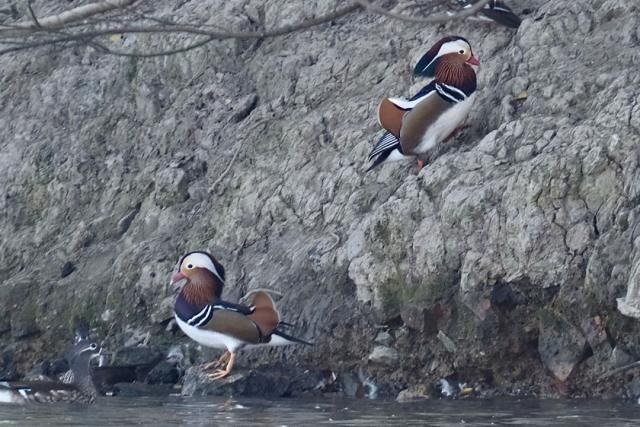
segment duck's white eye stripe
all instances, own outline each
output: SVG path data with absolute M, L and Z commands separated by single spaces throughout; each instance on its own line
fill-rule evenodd
M 204 268 L 208 270 L 214 274 L 223 284 L 224 282 L 220 273 L 211 259 L 205 254 L 196 252 L 189 255 L 183 260 L 182 265 L 188 269 L 191 269 L 196 267 L 200 268 Z
M 213 274 L 219 279 L 222 284 L 224 284 L 224 281 L 221 276 L 218 272 L 214 265 L 214 269 L 212 271 Z

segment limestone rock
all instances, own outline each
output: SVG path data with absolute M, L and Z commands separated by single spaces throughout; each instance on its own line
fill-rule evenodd
M 387 331 L 381 331 L 376 337 L 374 342 L 383 346 L 388 346 L 392 344 L 394 339 L 392 335 Z
M 180 168 L 167 168 L 157 173 L 155 182 L 156 186 L 155 197 L 154 196 L 155 202 L 164 207 L 185 201 L 189 197 L 188 188 L 188 182 L 185 171 Z
M 559 381 L 564 382 L 569 376 L 577 364 L 581 362 L 585 357 L 586 347 L 587 342 L 581 331 L 561 317 L 550 311 L 543 311 L 540 317 L 540 334 L 538 348 L 543 364 L 553 375 Z
M 374 347 L 372 351 L 368 357 L 369 361 L 386 365 L 392 366 L 397 365 L 400 356 L 396 349 L 380 345 L 379 345 Z
M 611 352 L 609 363 L 612 368 L 618 368 L 629 364 L 634 362 L 635 360 L 629 353 L 619 346 L 615 346 Z
M 594 349 L 603 345 L 607 346 L 608 342 L 608 338 L 606 330 L 604 326 L 604 322 L 601 316 L 595 316 L 591 318 L 587 318 L 582 321 L 581 328 L 584 333 L 589 345 Z
M 414 330 L 418 331 L 423 332 L 427 326 L 427 310 L 421 307 L 413 305 L 407 305 L 402 308 L 400 313 L 402 320 L 406 326 Z
M 16 339 L 24 339 L 32 336 L 40 332 L 40 329 L 37 323 L 35 307 L 25 306 L 11 314 L 11 336 Z
M 164 357 L 164 352 L 162 348 L 152 347 L 137 346 L 135 347 L 124 347 L 117 350 L 113 355 L 111 362 L 112 365 L 136 366 L 141 365 L 146 365 L 152 367 L 159 363 Z
M 18 343 L 14 360 L 19 372 L 26 372 L 49 351 L 63 354 L 73 317 L 85 318 L 96 332 L 109 333 L 109 345 L 172 342 L 190 343 L 191 360 L 202 359 L 203 350 L 170 325 L 173 289 L 167 284 L 182 253 L 197 249 L 211 250 L 228 270 L 224 298 L 235 301 L 251 289 L 269 288 L 277 292 L 282 317 L 317 345 L 248 351 L 245 361 L 253 366 L 283 362 L 332 371 L 368 365 L 395 396 L 402 388 L 439 379 L 429 366 L 449 366 L 490 373 L 503 391 L 544 389 L 546 367 L 565 378 L 579 360 L 585 337 L 561 321 L 543 321 L 538 335 L 538 315 L 552 305 L 573 326 L 599 314 L 612 342 L 624 344 L 630 354 L 640 354 L 640 322 L 617 310 L 633 314 L 640 250 L 640 163 L 637 138 L 640 131 L 640 67 L 637 2 L 620 0 L 530 1 L 518 31 L 462 20 L 439 26 L 401 25 L 390 19 L 360 12 L 304 32 L 260 40 L 218 40 L 178 55 L 147 59 L 113 56 L 80 43 L 47 55 L 46 48 L 0 55 L 0 144 L 0 307 L 10 320 L 0 320 L 0 349 Z M 411 76 L 411 67 L 432 43 L 447 34 L 465 34 L 481 62 L 476 100 L 462 133 L 427 155 L 430 163 L 418 173 L 411 162 L 388 164 L 365 174 L 367 153 L 381 135 L 375 109 L 381 97 L 414 95 L 427 81 Z M 335 10 L 342 1 L 208 0 L 181 2 L 155 0 L 150 14 L 244 31 L 276 28 Z M 394 328 L 403 318 L 410 327 L 402 338 L 394 332 L 393 348 L 402 364 L 368 363 L 377 325 Z M 573 390 L 620 393 L 613 382 L 593 387 L 601 366 L 591 365 L 571 376 Z M 121 50 L 152 53 L 163 47 L 149 34 L 128 34 Z M 39 17 L 71 8 L 67 0 L 38 2 Z M 436 318 L 436 329 L 421 332 L 423 308 Z M 434 336 L 442 329 L 457 347 L 454 356 Z M 26 323 L 14 316 L 28 306 L 37 308 Z M 62 278 L 61 267 L 70 259 L 76 270 Z M 189 43 L 189 37 L 176 36 L 170 43 Z M 584 330 L 590 343 L 602 337 Z
M 430 391 L 428 387 L 422 384 L 419 384 L 408 388 L 401 391 L 396 398 L 396 401 L 401 402 L 410 402 L 412 401 L 430 399 Z
M 74 264 L 68 261 L 63 264 L 63 265 L 61 269 L 60 276 L 62 278 L 69 276 L 75 269 Z
M 145 383 L 152 384 L 174 384 L 178 382 L 182 376 L 183 372 L 181 372 L 181 369 L 174 364 L 166 361 L 161 361 L 150 370 L 145 379 Z
M 10 347 L 4 348 L 0 354 L 0 378 L 7 380 L 14 380 L 18 379 L 18 375 L 15 357 L 15 349 Z
M 299 396 L 312 391 L 322 378 L 321 372 L 296 369 L 284 370 L 272 367 L 266 370 L 235 370 L 226 377 L 220 380 L 212 380 L 198 367 L 192 367 L 186 371 L 183 381 L 182 396 L 204 396 L 208 395 L 225 396 L 242 396 L 274 398 L 290 396 Z

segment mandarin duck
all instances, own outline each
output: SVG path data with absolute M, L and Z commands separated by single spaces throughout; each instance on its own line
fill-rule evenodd
M 55 381 L 46 381 L 0 382 L 0 403 L 22 404 L 31 402 L 38 403 L 68 402 L 73 403 L 84 403 L 89 404 L 93 403 L 97 394 L 90 372 L 90 360 L 99 355 L 100 347 L 96 342 L 89 340 L 81 340 L 75 344 L 67 354 L 68 361 L 73 373 L 70 383 Z
M 249 306 L 229 302 L 222 300 L 222 292 L 225 281 L 225 269 L 211 254 L 201 251 L 196 251 L 184 255 L 180 262 L 179 271 L 173 277 L 171 283 L 185 282 L 177 298 L 174 309 L 176 322 L 182 331 L 193 340 L 205 346 L 227 350 L 216 362 L 207 363 L 203 366 L 205 370 L 226 365 L 224 369 L 218 369 L 208 376 L 213 379 L 221 379 L 230 373 L 234 365 L 238 351 L 242 349 L 267 346 L 280 346 L 294 344 L 312 344 L 284 333 L 278 328 L 287 324 L 281 321 L 279 313 L 272 299 L 266 292 L 260 291 L 254 292 Z
M 73 345 L 77 344 L 81 342 L 89 340 L 89 330 L 88 325 L 83 323 L 81 324 L 77 324 L 74 330 Z M 64 383 L 70 384 L 74 382 L 74 372 L 71 368 L 66 371 L 59 376 L 59 380 Z M 70 359 L 66 356 L 67 360 Z
M 466 118 L 474 102 L 476 86 L 476 74 L 471 65 L 479 65 L 479 60 L 473 55 L 469 41 L 456 35 L 440 39 L 418 62 L 414 70 L 415 75 L 433 78 L 431 82 L 420 90 L 415 96 L 408 100 L 401 98 L 385 98 L 378 107 L 378 121 L 386 131 L 368 156 L 368 160 L 373 162 L 367 172 L 386 161 L 396 161 L 419 155 L 433 148 L 438 144 L 450 137 Z
M 503 1 L 497 0 L 490 0 L 478 13 L 477 18 L 481 20 L 493 21 L 507 27 L 514 28 L 518 28 L 521 23 L 521 18 L 516 15 L 511 8 L 506 5 Z M 480 0 L 453 0 L 454 3 L 464 8 L 468 8 Z M 453 14 L 455 12 L 448 12 L 449 14 Z

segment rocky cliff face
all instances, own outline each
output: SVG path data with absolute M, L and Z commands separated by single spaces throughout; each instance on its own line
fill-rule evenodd
M 639 321 L 620 314 L 615 303 L 638 278 L 640 258 L 640 6 L 623 0 L 534 1 L 525 2 L 530 11 L 517 31 L 467 21 L 439 26 L 409 25 L 366 14 L 355 14 L 333 25 L 260 42 L 221 42 L 179 55 L 147 59 L 106 56 L 84 46 L 62 51 L 49 48 L 0 57 L 0 309 L 1 369 L 24 371 L 31 362 L 65 346 L 72 318 L 85 318 L 111 348 L 143 342 L 155 345 L 188 340 L 170 324 L 175 291 L 167 284 L 182 252 L 209 248 L 228 268 L 227 298 L 234 300 L 255 287 L 277 290 L 282 313 L 302 337 L 315 339 L 315 347 L 249 352 L 239 359 L 246 365 L 302 366 L 314 375 L 337 373 L 339 390 L 354 395 L 362 384 L 375 384 L 383 397 L 451 375 L 476 387 L 514 393 L 596 395 L 625 395 L 632 374 L 597 379 L 622 359 L 640 355 Z M 480 61 L 478 98 L 465 130 L 416 175 L 415 165 L 396 163 L 365 174 L 365 158 L 379 132 L 374 113 L 381 96 L 414 94 L 425 82 L 411 79 L 410 68 L 432 42 L 449 33 L 467 37 Z M 161 16 L 210 17 L 207 22 L 249 30 L 261 25 L 273 27 L 332 10 L 333 2 L 246 1 L 211 1 L 155 2 Z M 128 35 L 122 40 L 104 41 L 124 50 L 154 51 L 172 46 L 155 38 Z M 526 6 L 513 1 L 518 12 Z

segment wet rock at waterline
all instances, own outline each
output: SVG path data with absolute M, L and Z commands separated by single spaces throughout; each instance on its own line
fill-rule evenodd
M 433 392 L 428 387 L 422 384 L 418 384 L 410 387 L 401 391 L 395 399 L 399 402 L 410 402 L 419 400 L 430 399 Z
M 179 382 L 183 374 L 182 370 L 174 364 L 166 361 L 161 361 L 149 371 L 145 378 L 145 382 L 149 384 L 175 384 Z
M 207 372 L 203 371 L 197 365 L 186 371 L 183 382 L 182 395 L 189 396 L 215 395 L 222 396 L 259 396 L 271 398 L 284 397 L 299 397 L 303 395 L 313 393 L 317 394 L 321 392 L 323 374 L 319 371 L 314 371 L 297 368 L 292 369 L 275 367 L 267 370 L 239 369 L 234 371 L 228 376 L 219 380 L 213 380 L 208 377 Z

